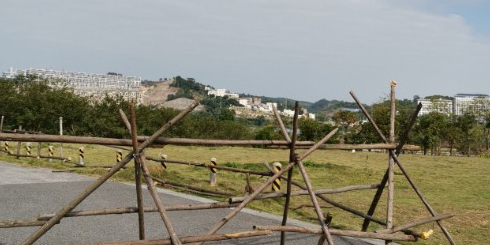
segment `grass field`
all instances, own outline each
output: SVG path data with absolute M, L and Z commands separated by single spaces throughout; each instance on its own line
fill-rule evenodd
M 451 213 L 456 216 L 443 222 L 450 232 L 457 244 L 488 244 L 490 240 L 490 159 L 470 157 L 423 156 L 419 155 L 403 154 L 398 158 L 429 202 L 439 214 Z M 320 150 L 303 160 L 315 190 L 336 188 L 350 185 L 369 184 L 379 184 L 388 165 L 388 156 L 384 153 L 331 150 Z M 168 159 L 195 162 L 209 162 L 209 158 L 216 157 L 219 165 L 230 166 L 240 168 L 267 171 L 262 164 L 265 160 L 270 163 L 277 161 L 287 164 L 289 150 L 252 148 L 224 147 L 167 146 L 163 148 L 153 148 L 146 151 L 148 156 L 158 157 L 163 153 L 168 155 Z M 245 195 L 246 175 L 218 170 L 218 187 L 209 187 L 209 169 L 172 164 L 164 171 L 159 163 L 149 162 L 155 174 L 167 180 L 192 185 L 211 190 L 230 192 L 237 196 Z M 395 174 L 395 210 L 394 221 L 395 225 L 431 216 L 397 167 Z M 85 166 L 110 165 L 115 163 L 117 149 L 102 146 L 66 144 L 62 146 L 64 157 L 70 157 L 76 162 L 79 147 L 83 146 L 85 150 Z M 375 189 L 330 195 L 331 199 L 360 211 L 366 212 L 374 195 Z M 360 230 L 363 219 L 320 201 L 323 211 L 333 214 L 332 226 L 336 228 Z M 290 217 L 313 222 L 316 216 L 307 196 L 292 197 Z M 58 159 L 50 163 L 44 159 L 18 159 L 0 152 L 0 160 L 14 162 L 25 165 L 64 169 L 73 167 L 73 163 L 61 163 Z M 248 207 L 277 214 L 282 215 L 284 198 L 253 201 Z M 434 230 L 434 234 L 430 239 L 408 244 L 449 244 L 436 224 L 432 223 L 414 228 L 418 231 Z M 114 178 L 121 181 L 134 181 L 132 162 L 128 168 L 116 174 Z M 375 217 L 385 220 L 386 212 L 386 190 L 376 210 Z M 86 168 L 75 171 L 82 174 L 101 175 L 107 170 Z M 251 176 L 252 187 L 255 188 L 268 179 Z M 295 168 L 293 178 L 298 181 L 302 181 L 300 172 Z M 60 145 L 55 143 L 56 157 L 60 155 Z M 372 222 L 370 230 L 383 229 Z M 43 145 L 43 155 L 47 155 L 47 145 Z M 15 143 L 11 143 L 11 148 L 15 148 Z M 129 154 L 123 150 L 123 155 Z M 214 198 L 222 201 L 226 199 Z

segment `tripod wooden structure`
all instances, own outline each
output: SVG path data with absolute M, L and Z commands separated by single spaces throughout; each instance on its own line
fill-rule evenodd
M 298 232 L 319 234 L 319 244 L 327 243 L 333 245 L 334 241 L 331 235 L 384 239 L 388 245 L 392 240 L 415 241 L 419 238 L 425 238 L 427 234 L 413 231 L 408 229 L 418 225 L 433 222 L 437 223 L 451 244 L 455 244 L 452 238 L 440 221 L 453 215 L 438 215 L 423 196 L 399 161 L 398 156 L 403 148 L 411 128 L 414 123 L 421 106 L 419 105 L 413 114 L 409 126 L 405 131 L 399 143 L 395 145 L 394 132 L 394 120 L 395 110 L 394 89 L 396 84 L 392 83 L 391 88 L 391 123 L 389 140 L 385 137 L 362 104 L 351 91 L 352 96 L 386 145 L 395 147 L 387 147 L 389 154 L 389 163 L 388 168 L 380 184 L 373 186 L 377 191 L 370 208 L 366 214 L 336 202 L 320 193 L 315 191 L 302 160 L 324 145 L 339 129 L 334 129 L 319 141 L 309 147 L 301 156 L 296 153 L 296 147 L 302 142 L 297 142 L 299 107 L 296 103 L 291 137 L 287 132 L 286 128 L 278 112 L 274 110 L 276 118 L 279 123 L 285 142 L 278 145 L 285 145 L 289 147 L 289 163 L 279 171 L 275 172 L 270 169 L 270 178 L 248 195 L 240 199 L 226 203 L 178 206 L 166 206 L 156 192 L 154 183 L 155 179 L 150 174 L 144 150 L 156 141 L 160 140 L 159 136 L 197 107 L 198 103 L 194 103 L 163 126 L 150 137 L 142 138 L 137 136 L 136 120 L 133 105 L 130 109 L 131 113 L 130 121 L 121 110 L 121 116 L 131 136 L 132 152 L 128 154 L 105 174 L 92 183 L 68 204 L 55 214 L 45 215 L 30 223 L 15 221 L 8 224 L 0 221 L 0 227 L 31 226 L 42 226 L 32 234 L 21 244 L 33 244 L 50 229 L 65 217 L 74 217 L 87 215 L 102 214 L 138 213 L 139 233 L 139 241 L 131 241 L 126 244 L 174 244 L 195 243 L 200 244 L 210 241 L 267 235 L 274 231 L 281 231 L 281 244 L 285 244 L 286 239 L 286 232 Z M 283 218 L 280 226 L 257 226 L 251 231 L 229 234 L 217 234 L 217 232 L 231 220 L 252 201 L 263 198 L 262 192 L 278 179 L 287 181 L 286 193 L 279 195 L 285 198 Z M 137 200 L 137 207 L 133 208 L 106 210 L 73 211 L 80 203 L 134 158 Z M 394 168 L 396 164 L 429 211 L 432 217 L 396 226 L 393 223 Z M 174 210 L 219 208 L 234 207 L 230 212 L 217 223 L 205 234 L 186 237 L 180 237 L 173 226 L 167 212 Z M 291 201 L 291 197 L 295 195 L 292 191 L 292 185 L 304 190 L 309 197 L 314 208 L 321 229 L 310 229 L 303 227 L 295 227 L 287 226 L 288 214 Z M 331 229 L 329 223 L 331 218 L 323 214 L 319 204 L 319 199 L 343 210 L 364 218 L 363 231 L 350 231 Z M 144 213 L 149 211 L 158 212 L 170 237 L 151 241 L 145 240 L 145 230 Z M 385 186 L 388 185 L 388 200 L 386 221 L 372 217 Z M 145 181 L 156 207 L 144 207 L 142 203 L 142 176 Z M 44 140 L 41 136 L 32 136 L 26 137 L 0 134 L 0 139 L 4 140 L 40 142 Z M 106 142 L 102 139 L 73 139 L 66 136 L 54 137 L 60 142 L 74 141 L 87 143 Z M 370 221 L 386 225 L 386 229 L 375 232 L 367 232 Z M 299 169 L 303 183 L 293 180 L 293 170 L 294 166 Z M 119 145 L 128 145 L 128 141 L 112 140 L 112 144 L 119 141 Z M 398 234 L 401 230 L 405 234 Z M 111 243 L 97 243 L 101 244 L 113 244 Z M 346 190 L 336 190 L 341 192 Z

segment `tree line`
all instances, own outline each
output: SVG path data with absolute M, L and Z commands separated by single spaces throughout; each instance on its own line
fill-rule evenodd
M 122 138 L 129 137 L 118 112 L 121 108 L 128 116 L 130 103 L 121 97 L 113 97 L 109 96 L 96 100 L 90 97 L 84 97 L 74 94 L 72 89 L 67 87 L 50 87 L 47 80 L 32 76 L 19 76 L 12 79 L 0 78 L 0 115 L 5 117 L 3 129 L 12 130 L 21 126 L 24 130 L 49 134 L 58 134 L 59 117 L 63 117 L 64 134 L 71 135 Z M 435 113 L 419 116 L 412 130 L 407 143 L 419 145 L 425 154 L 439 155 L 443 153 L 473 155 L 489 151 L 490 112 L 477 113 L 468 113 L 458 116 Z M 204 96 L 200 98 L 200 103 L 206 106 L 206 110 L 192 113 L 168 130 L 163 136 L 168 137 L 222 139 L 256 139 L 281 140 L 284 138 L 275 119 L 263 117 L 253 118 L 236 118 L 233 110 L 228 109 L 230 105 L 238 105 L 233 99 Z M 380 139 L 371 124 L 364 121 L 360 113 L 338 110 L 329 118 L 332 123 L 326 123 L 303 117 L 298 120 L 298 140 L 317 141 L 336 127 L 340 127 L 339 132 L 329 143 L 349 143 L 353 144 L 372 143 L 379 143 Z M 179 113 L 176 109 L 139 105 L 135 108 L 139 135 L 150 135 Z M 403 130 L 407 127 L 409 119 L 416 107 L 416 102 L 408 100 L 397 100 L 396 138 L 399 138 Z M 387 136 L 389 131 L 390 110 L 388 101 L 382 101 L 368 107 L 371 115 L 383 133 Z M 283 117 L 285 124 L 291 129 L 291 118 Z M 190 85 L 183 80 L 179 80 L 179 86 L 188 88 Z

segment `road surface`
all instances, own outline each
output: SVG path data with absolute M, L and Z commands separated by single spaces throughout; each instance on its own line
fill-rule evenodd
M 0 221 L 15 220 L 32 220 L 40 214 L 55 213 L 68 203 L 91 183 L 95 178 L 68 173 L 53 173 L 47 169 L 21 167 L 0 161 Z M 88 243 L 138 240 L 138 221 L 136 214 L 125 214 L 70 218 L 63 219 L 35 243 L 38 244 L 84 244 Z M 75 210 L 97 209 L 136 206 L 135 189 L 134 185 L 108 181 L 104 184 L 77 207 Z M 231 209 L 216 209 L 196 211 L 181 211 L 169 212 L 169 216 L 175 229 L 180 237 L 207 233 L 210 228 L 229 213 Z M 253 225 L 280 225 L 282 217 L 245 209 L 223 227 L 218 233 L 236 232 L 252 230 Z M 39 227 L 0 228 L 0 244 L 20 244 L 33 232 Z M 155 239 L 168 238 L 168 234 L 158 213 L 145 213 L 146 239 Z M 159 189 L 159 194 L 165 205 L 185 204 L 212 201 L 167 190 Z M 204 244 L 247 244 L 251 245 L 268 244 L 279 244 L 279 233 L 273 233 L 273 235 L 253 238 L 215 242 L 209 242 Z M 317 244 L 318 236 L 304 234 L 288 233 L 286 244 Z M 363 240 L 341 237 L 334 237 L 335 245 L 361 245 L 384 244 L 384 242 L 373 240 Z M 155 206 L 148 191 L 144 188 L 144 206 Z M 318 226 L 298 221 L 292 220 L 288 224 L 318 228 Z

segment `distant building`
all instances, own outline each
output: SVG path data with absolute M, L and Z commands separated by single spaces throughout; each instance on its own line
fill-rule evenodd
M 30 75 L 34 75 L 47 80 L 52 87 L 66 86 L 74 89 L 74 93 L 83 96 L 94 96 L 95 99 L 100 99 L 106 96 L 121 96 L 127 100 L 138 100 L 140 96 L 138 89 L 141 85 L 141 77 L 125 76 L 121 74 L 111 72 L 105 75 L 79 72 L 70 72 L 41 69 L 15 70 L 11 67 L 10 70 L 3 73 L 3 77 L 8 78 L 13 78 L 19 75 L 27 76 Z
M 438 98 L 440 99 L 419 99 L 418 102 L 422 104 L 422 108 L 418 115 L 423 115 L 428 114 L 431 112 L 436 112 L 446 114 L 462 115 L 468 112 L 473 113 L 477 115 L 483 112 L 488 113 L 490 109 L 490 96 L 483 94 L 467 94 L 459 93 L 454 96 L 453 100 Z
M 471 112 L 477 114 L 481 112 L 488 112 L 490 109 L 489 104 L 490 106 L 490 97 L 485 94 L 463 94 L 461 93 L 454 96 L 454 109 L 453 111 L 455 115 L 463 115 L 464 113 Z
M 448 115 L 452 113 L 453 113 L 453 101 L 451 100 L 439 98 L 440 99 L 419 99 L 417 102 L 422 104 L 422 107 L 419 113 L 419 115 L 424 115 L 428 114 L 432 112 L 436 112 Z
M 239 99 L 239 95 L 236 93 L 231 93 L 225 89 L 216 89 L 216 90 L 209 87 L 204 88 L 208 91 L 208 95 L 213 95 L 217 97 L 223 97 L 227 96 L 228 98 Z

